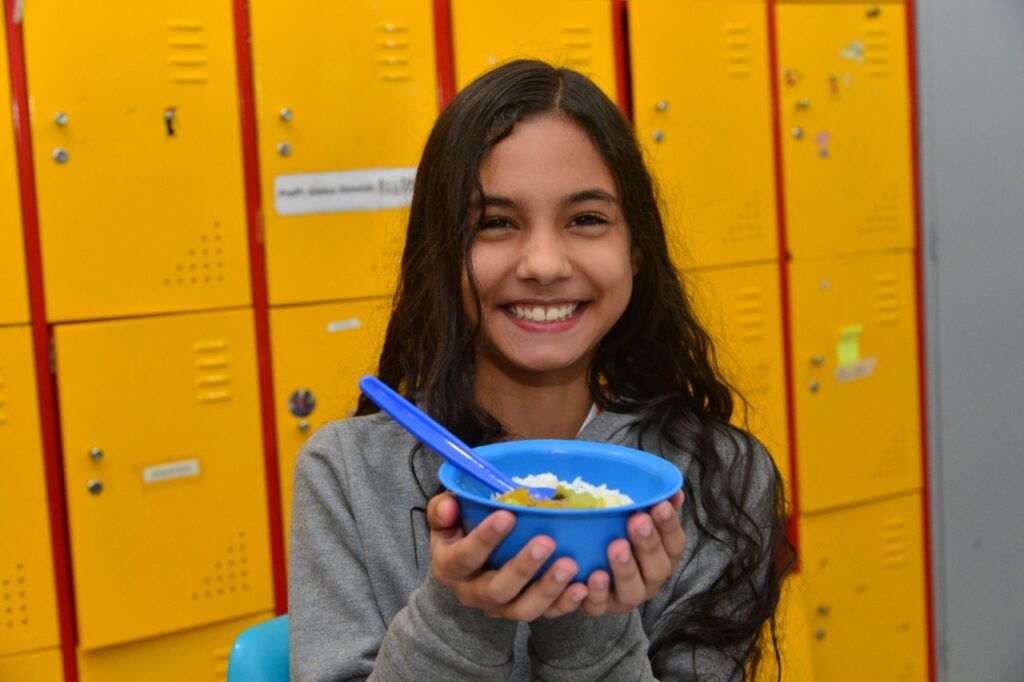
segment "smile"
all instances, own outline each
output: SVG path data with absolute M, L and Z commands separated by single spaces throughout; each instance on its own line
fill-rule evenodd
M 553 305 L 528 305 L 516 304 L 505 306 L 506 310 L 516 319 L 528 322 L 541 323 L 551 323 L 567 321 L 576 315 L 582 306 L 580 303 Z

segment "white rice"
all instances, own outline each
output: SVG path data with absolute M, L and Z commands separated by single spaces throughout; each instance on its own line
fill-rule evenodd
M 556 488 L 561 486 L 579 493 L 586 492 L 598 499 L 604 500 L 605 507 L 612 507 L 633 504 L 632 498 L 616 489 L 609 489 L 606 484 L 595 486 L 584 481 L 579 476 L 572 483 L 557 479 L 556 474 L 550 473 L 536 474 L 523 477 L 513 477 L 513 481 L 523 486 Z

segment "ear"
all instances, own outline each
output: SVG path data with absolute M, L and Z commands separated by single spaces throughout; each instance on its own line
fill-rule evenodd
M 633 247 L 631 254 L 631 259 L 632 273 L 634 277 L 639 273 L 643 259 L 642 254 L 638 247 Z

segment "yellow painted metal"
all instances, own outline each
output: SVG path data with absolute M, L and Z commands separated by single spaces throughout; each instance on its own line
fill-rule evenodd
M 269 535 L 252 311 L 244 310 L 57 326 L 55 332 L 68 510 L 80 647 L 89 650 L 172 632 L 272 608 Z
M 21 206 L 14 134 L 10 119 L 0 119 L 0 325 L 26 323 L 30 318 Z M 6 32 L 0 30 L 0 112 L 11 112 L 11 103 Z
M 907 56 L 904 7 L 873 4 L 782 5 L 777 8 L 779 103 L 785 179 L 788 246 L 795 257 L 858 253 L 913 246 L 912 169 Z
M 0 328 L 0 471 L 0 549 L 0 645 L 0 657 L 60 645 L 43 454 L 34 367 L 31 330 L 26 326 Z
M 801 551 L 804 570 L 815 675 L 820 680 L 887 680 L 924 681 L 928 679 L 926 645 L 925 578 L 921 495 L 915 493 L 868 504 L 801 518 Z
M 231 3 L 184 0 L 173 3 L 119 3 L 103 14 L 87 3 L 40 0 L 24 7 L 25 50 L 47 309 L 51 320 L 61 321 L 225 307 L 249 303 L 250 286 L 235 51 Z
M 390 297 L 358 301 L 271 309 L 270 316 L 272 345 L 280 484 L 286 547 L 289 536 L 293 470 L 297 456 L 307 438 L 326 422 L 348 417 L 355 408 L 359 392 L 357 381 L 363 374 L 375 372 L 390 311 Z M 292 395 L 309 390 L 315 401 L 313 410 L 306 415 L 296 414 L 290 409 Z
M 706 269 L 687 272 L 685 280 L 701 317 L 713 338 L 719 362 L 725 376 L 749 402 L 749 412 L 745 414 L 742 402 L 737 402 L 735 422 L 742 425 L 746 418 L 748 429 L 762 441 L 772 454 L 785 481 L 789 482 L 789 441 L 788 437 L 779 271 L 777 264 L 756 264 L 737 267 Z
M 806 262 L 794 261 L 790 267 L 794 389 L 797 431 L 800 502 L 802 511 L 811 512 L 919 488 L 922 484 L 917 332 L 912 254 L 907 252 Z
M 273 617 L 273 613 L 268 611 L 209 626 L 187 630 L 179 633 L 97 650 L 78 652 L 79 678 L 82 682 L 179 682 L 185 680 L 192 682 L 225 682 L 232 645 L 236 637 L 247 628 Z
M 763 630 L 761 636 L 769 642 L 768 648 L 762 650 L 769 652 L 762 660 L 754 682 L 777 682 L 780 678 L 788 682 L 809 682 L 815 680 L 811 650 L 811 634 L 807 617 L 807 603 L 806 590 L 802 574 L 792 574 L 783 581 L 780 599 L 776 612 L 776 628 L 775 633 L 781 665 L 781 677 L 779 673 L 780 664 L 770 655 L 770 631 Z
M 274 180 L 294 175 L 385 169 L 415 168 L 438 108 L 432 3 L 421 0 L 374 0 L 366 2 L 313 1 L 305 3 L 301 11 L 285 0 L 251 0 L 253 52 L 269 295 L 272 305 L 376 296 L 393 291 L 407 219 L 407 209 L 363 210 L 280 215 Z
M 451 13 L 456 82 L 460 89 L 495 65 L 518 58 L 540 59 L 561 67 L 571 68 L 590 77 L 613 101 L 617 100 L 614 47 L 612 28 L 612 6 L 610 0 L 519 0 L 512 2 L 501 0 L 451 0 Z
M 21 682 L 60 682 L 64 681 L 62 656 L 60 648 L 52 648 L 27 653 L 8 656 L 0 656 L 0 680 L 7 680 Z
M 682 266 L 714 266 L 778 258 L 774 160 L 766 6 L 763 0 L 741 2 L 661 0 L 630 0 L 629 11 L 634 116 L 637 130 L 662 193 L 674 260 Z

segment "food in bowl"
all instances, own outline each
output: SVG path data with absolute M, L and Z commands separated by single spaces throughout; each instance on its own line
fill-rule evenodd
M 557 478 L 555 474 L 549 472 L 521 477 L 513 477 L 513 481 L 523 486 L 553 488 L 557 490 L 551 499 L 537 499 L 531 496 L 526 487 L 518 488 L 500 495 L 493 495 L 496 501 L 511 505 L 553 509 L 590 509 L 609 508 L 633 504 L 632 498 L 614 489 L 609 489 L 606 484 L 596 486 L 585 481 L 579 475 L 571 483 Z

